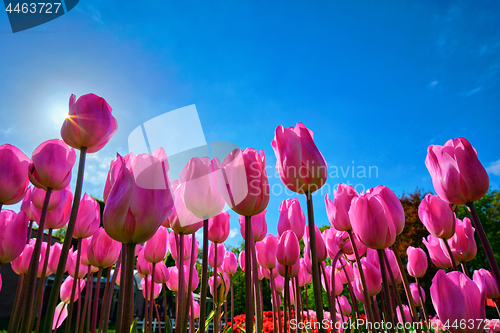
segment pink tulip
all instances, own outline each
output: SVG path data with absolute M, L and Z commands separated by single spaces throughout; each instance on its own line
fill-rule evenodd
M 389 247 L 394 243 L 397 233 L 396 227 L 393 221 L 388 208 L 381 196 L 377 194 L 368 193 L 352 199 L 351 207 L 349 211 L 349 216 L 353 230 L 357 235 L 362 243 L 373 249 L 383 249 Z
M 299 240 L 303 238 L 306 223 L 305 216 L 300 206 L 299 200 L 295 198 L 291 199 L 285 199 L 281 204 L 279 210 L 280 214 L 278 224 L 278 232 L 280 236 L 284 231 L 288 230 L 292 230 L 297 236 Z
M 265 209 L 260 213 L 252 216 L 251 219 L 252 232 L 255 243 L 263 240 L 267 233 L 267 223 L 265 217 L 267 210 Z M 241 235 L 245 240 L 245 217 L 241 215 L 239 217 L 240 229 Z
M 117 153 L 116 159 L 110 162 L 110 168 L 107 175 L 103 193 L 103 200 L 106 204 L 110 191 L 113 186 L 121 171 L 121 170 L 134 155 L 133 154 L 129 154 L 123 157 Z M 121 162 L 122 158 L 125 163 Z
M 222 267 L 222 271 L 228 274 L 229 275 L 233 275 L 236 273 L 238 264 L 237 263 L 236 255 L 231 251 L 226 251 L 225 256 L 224 254 L 224 259 Z
M 427 249 L 429 253 L 430 258 L 434 265 L 440 268 L 448 268 L 452 267 L 452 264 L 446 249 L 440 240 L 432 235 L 428 235 L 427 239 L 423 238 L 422 242 L 423 242 Z
M 178 259 L 178 255 L 179 239 L 178 241 L 179 235 L 177 235 L 173 232 L 171 232 L 168 236 L 168 249 L 174 260 L 177 261 Z M 191 244 L 191 236 L 188 237 L 184 236 L 184 246 L 183 259 L 187 261 L 190 257 L 191 253 L 192 242 Z M 198 253 L 198 241 L 195 237 L 195 253 Z
M 11 262 L 11 266 L 14 271 L 19 275 L 20 274 L 24 274 L 28 273 L 30 263 L 36 239 L 30 239 L 29 243 L 25 245 L 24 249 L 20 255 L 15 259 Z
M 57 268 L 59 263 L 62 247 L 62 243 L 55 243 L 51 245 L 50 255 L 49 253 L 48 269 L 52 272 L 57 272 Z
M 239 265 L 242 271 L 245 272 L 245 252 L 244 250 L 240 252 L 238 260 Z
M 352 186 L 348 186 L 342 183 L 340 183 L 337 188 L 334 192 L 334 202 L 330 201 L 328 194 L 325 195 L 325 204 L 327 212 L 328 217 L 331 224 L 336 230 L 343 231 L 347 231 L 352 229 L 350 219 L 348 213 L 351 205 L 352 199 L 359 196 L 356 190 Z
M 340 249 L 337 243 L 336 237 L 337 233 L 335 229 L 332 226 L 331 228 L 325 229 L 322 234 L 322 237 L 326 246 L 327 254 L 332 260 L 334 258 Z
M 33 190 L 38 188 L 30 186 L 26 191 L 21 204 L 20 210 L 24 212 L 27 216 L 29 221 L 34 221 L 37 219 L 36 218 L 31 207 L 31 194 Z M 57 191 L 54 193 L 58 193 L 61 191 Z M 49 203 L 50 205 L 50 200 Z
M 209 247 L 208 254 L 208 264 L 212 267 L 221 267 L 223 263 L 226 249 L 223 243 L 211 243 Z M 217 258 L 215 258 L 215 246 L 217 246 Z
M 268 204 L 270 195 L 269 186 L 266 170 L 266 158 L 264 153 L 261 149 L 260 154 L 254 148 L 248 148 L 244 150 L 235 149 L 227 155 L 221 165 L 221 169 L 217 173 L 218 187 L 227 205 L 239 215 L 248 216 L 256 215 L 264 211 Z
M 138 274 L 142 277 L 148 276 L 152 274 L 152 263 L 148 262 L 144 257 L 144 249 L 141 249 L 138 255 L 136 264 L 136 268 L 138 272 Z
M 63 302 L 69 305 L 71 296 L 72 288 L 74 282 L 74 278 L 70 276 L 68 276 L 61 285 L 60 293 L 60 297 Z M 82 291 L 84 288 L 86 283 L 84 279 L 78 279 L 75 291 L 74 297 L 74 301 L 78 300 L 80 296 Z
M 283 292 L 284 288 L 284 282 L 285 282 L 283 277 L 281 276 L 279 276 L 274 279 L 275 287 L 276 291 L 279 293 Z
M 166 227 L 160 226 L 153 237 L 145 243 L 143 250 L 144 252 L 144 257 L 148 262 L 153 263 L 157 263 L 161 262 L 165 258 L 167 251 L 167 243 L 169 233 Z
M 192 272 L 192 276 L 191 287 L 189 291 L 190 292 L 192 292 L 198 288 L 199 282 L 199 276 L 195 266 L 191 267 Z M 186 265 L 183 267 L 184 271 L 184 276 L 185 282 L 184 280 L 185 293 L 187 293 L 188 292 L 189 274 L 190 265 Z
M 405 320 L 404 321 L 401 312 L 399 305 L 396 310 L 397 314 L 398 321 L 401 322 L 406 322 L 410 323 L 413 322 L 409 307 L 407 305 L 403 305 L 403 311 Z
M 346 232 L 337 231 L 335 238 L 337 242 L 339 248 L 343 250 L 346 255 L 353 255 L 354 253 L 353 247 L 351 241 L 348 236 L 348 233 Z M 358 234 L 353 233 L 354 237 L 354 241 L 356 245 L 359 256 L 362 256 L 367 251 L 367 247 L 360 241 L 358 236 L 356 235 Z
M 331 282 L 332 270 L 332 266 L 327 266 L 325 267 L 326 279 L 326 283 L 328 284 L 325 284 L 325 279 L 323 275 L 321 275 L 321 282 L 324 290 L 330 289 L 330 293 L 331 291 Z M 335 296 L 337 296 L 341 294 L 343 290 L 343 285 L 339 278 L 338 273 L 337 273 L 335 277 Z
M 312 275 L 312 270 L 310 254 L 308 252 L 304 252 L 304 259 L 302 263 L 302 267 L 305 269 L 308 274 Z
M 168 279 L 169 281 L 169 271 L 164 262 L 162 261 L 161 261 L 156 264 L 155 268 L 154 277 L 154 282 L 157 283 L 165 283 Z
M 323 261 L 326 260 L 328 254 L 327 253 L 327 249 L 325 244 L 324 239 L 319 228 L 315 225 L 316 248 L 316 250 L 318 263 Z M 305 236 L 304 242 L 305 240 L 305 245 L 304 252 L 309 254 L 311 250 L 310 248 L 309 231 L 307 226 L 305 229 Z
M 68 223 L 70 216 L 72 206 L 73 196 L 69 187 L 69 186 L 62 190 L 53 193 L 63 192 L 67 192 L 63 197 L 63 201 L 61 201 L 58 207 L 51 211 L 47 212 L 44 229 L 59 229 L 63 227 Z M 40 221 L 42 211 L 35 206 L 32 200 L 31 209 L 35 217 L 35 221 Z M 46 191 L 40 190 L 44 192 Z
M 277 159 L 277 163 L 276 167 L 282 181 L 288 189 L 294 192 L 304 194 L 307 192 L 314 192 L 323 186 L 327 178 L 327 172 L 326 161 L 316 146 L 313 139 L 313 133 L 302 123 L 297 123 L 296 127 L 285 128 L 281 125 L 276 128 L 275 132 L 275 136 L 271 144 L 275 153 Z
M 298 261 L 300 262 L 300 267 L 298 277 L 299 286 L 302 287 L 312 282 L 312 276 L 306 270 L 304 266 L 304 258 L 302 258 Z
M 402 277 L 398 267 L 397 261 L 394 254 L 392 250 L 388 249 L 384 249 L 387 258 L 388 264 L 386 261 L 386 273 L 388 278 L 390 277 L 389 268 L 395 280 L 396 284 L 402 283 Z M 373 265 L 379 269 L 380 269 L 380 265 L 377 251 L 372 249 L 367 250 L 366 260 Z M 389 279 L 389 284 L 392 285 L 392 281 L 393 280 Z
M 35 149 L 32 155 L 32 161 L 29 166 L 29 171 L 28 175 L 31 182 L 35 187 L 44 189 L 51 188 L 55 191 L 64 189 L 69 183 L 71 179 L 71 171 L 75 161 L 76 157 L 74 149 L 70 149 L 62 140 L 56 139 L 43 142 Z
M 410 276 L 417 278 L 423 277 L 427 271 L 428 263 L 427 256 L 423 250 L 419 248 L 415 248 L 410 245 L 407 249 L 408 260 L 407 269 Z
M 300 269 L 300 261 L 297 260 L 293 265 L 286 266 L 281 264 L 277 261 L 276 264 L 276 269 L 281 276 L 285 277 L 285 271 L 286 273 L 288 278 L 292 279 L 298 276 Z
M 53 325 L 52 326 L 52 330 L 56 330 L 55 329 L 60 327 L 66 318 L 67 318 L 68 314 L 67 303 L 66 305 L 64 302 L 60 302 L 55 309 Z
M 263 277 L 267 279 L 271 279 L 271 271 L 270 269 L 266 269 L 261 267 L 261 270 Z M 275 269 L 273 269 L 272 272 L 272 278 L 275 278 L 280 275 L 279 274 L 277 270 Z M 299 269 L 299 278 L 300 280 L 300 276 L 301 272 Z
M 292 266 L 298 262 L 300 254 L 300 248 L 298 240 L 296 235 L 290 230 L 286 230 L 280 237 L 276 254 L 276 258 L 279 263 L 285 266 Z
M 68 256 L 67 265 L 66 267 L 70 276 L 74 278 L 75 278 L 76 268 L 76 262 L 78 251 L 74 251 L 70 249 Z M 77 279 L 82 279 L 87 273 L 87 267 L 80 262 L 80 264 L 78 270 L 78 274 Z
M 83 197 L 80 202 L 73 235 L 73 238 L 86 238 L 92 236 L 98 229 L 100 225 L 100 205 L 96 200 L 85 193 Z
M 169 167 L 164 149 L 158 148 L 152 155 L 144 154 L 129 157 L 128 162 L 125 166 L 125 160 L 119 156 L 122 166 L 108 197 L 104 211 L 103 224 L 107 234 L 116 241 L 128 244 L 140 244 L 150 239 L 170 213 L 173 205 L 172 195 L 169 188 L 167 171 Z
M 140 283 L 141 284 L 143 297 L 147 300 L 151 300 L 151 285 L 152 281 L 150 276 L 146 276 L 148 277 L 142 279 Z M 156 299 L 159 295 L 162 289 L 162 284 L 160 283 L 154 283 L 153 292 L 153 298 Z M 146 282 L 147 280 L 147 284 L 146 286 Z
M 121 244 L 109 237 L 103 228 L 99 228 L 92 238 L 92 240 L 88 248 L 87 253 L 89 261 L 93 266 L 101 268 L 106 268 L 111 266 L 116 262 L 121 251 Z
M 211 159 L 208 157 L 199 158 L 193 156 L 183 169 L 180 175 L 182 185 L 182 199 L 188 210 L 199 219 L 209 219 L 221 213 L 225 204 L 224 199 L 219 191 L 217 183 L 217 174 L 220 167 L 220 162 L 217 158 Z
M 448 239 L 452 237 L 455 232 L 455 218 L 449 204 L 436 195 L 427 194 L 419 205 L 418 214 L 420 219 L 428 231 L 434 236 L 438 238 Z
M 471 260 L 476 256 L 477 252 L 477 246 L 475 242 L 474 235 L 475 230 L 472 226 L 469 218 L 466 217 L 462 220 L 457 218 L 456 221 L 455 234 L 448 241 L 456 262 L 467 262 Z
M 480 290 L 478 286 L 463 273 L 456 271 L 446 274 L 443 270 L 439 270 L 433 279 L 430 291 L 432 302 L 442 323 L 453 333 L 470 333 L 483 332 L 484 324 L 480 324 L 485 320 L 485 294 Z M 465 322 L 469 323 L 470 319 L 474 325 L 467 325 L 464 330 L 460 325 L 453 327 L 455 321 L 460 324 L 460 322 Z
M 414 302 L 416 306 L 422 306 L 422 304 L 425 303 L 426 298 L 424 289 L 420 287 L 420 293 L 419 292 L 419 288 L 417 284 L 418 283 L 411 283 L 410 285 L 410 289 Z M 422 298 L 422 300 L 420 296 L 420 295 L 421 292 Z M 423 298 L 423 302 L 422 301 Z
M 20 150 L 16 147 L 9 144 L 0 145 L 0 207 L 2 204 L 9 205 L 17 203 L 22 200 L 29 184 L 28 175 L 28 167 L 30 163 L 30 159 Z
M 428 147 L 426 160 L 425 163 L 432 178 L 434 187 L 438 195 L 447 202 L 454 204 L 464 204 L 476 201 L 482 197 L 487 193 L 489 186 L 489 178 L 485 169 L 479 160 L 476 151 L 471 145 L 467 139 L 462 138 L 448 140 L 444 146 L 432 145 Z
M 173 292 L 177 292 L 179 283 L 178 282 L 178 270 L 176 266 L 171 266 L 173 267 L 168 267 L 169 274 L 169 278 L 166 282 L 167 287 Z
M 473 280 L 482 292 L 484 292 L 486 298 L 492 299 L 496 299 L 500 297 L 500 291 L 496 281 L 491 272 L 484 269 L 480 269 L 475 271 L 473 275 Z
M 344 316 L 348 316 L 351 314 L 352 310 L 351 304 L 349 302 L 346 297 L 346 296 L 343 295 L 338 297 L 338 301 L 339 301 L 336 305 L 337 312 L 340 313 Z M 340 307 L 339 309 L 339 305 L 340 303 Z
M 0 264 L 10 262 L 18 257 L 24 250 L 27 238 L 26 232 L 28 224 L 28 218 L 24 212 L 15 213 L 14 211 L 5 209 L 0 211 Z
M 368 296 L 372 297 L 376 295 L 381 291 L 382 287 L 382 279 L 380 269 L 372 264 L 364 258 L 361 258 L 361 263 L 366 280 L 366 283 L 368 291 Z M 356 262 L 353 270 L 355 281 L 360 280 L 358 267 Z M 361 288 L 358 290 L 362 290 Z
M 288 290 L 289 294 L 289 300 L 290 304 L 296 306 L 295 297 L 295 289 L 293 287 L 292 281 L 289 281 L 289 286 Z M 283 297 L 285 297 L 285 291 L 282 292 Z
M 380 185 L 371 190 L 371 194 L 380 196 L 386 205 L 388 211 L 391 217 L 392 223 L 394 224 L 396 231 L 396 235 L 401 234 L 404 228 L 405 224 L 405 215 L 403 207 L 399 199 L 392 190 L 387 187 L 383 185 Z
M 230 230 L 230 214 L 227 212 L 223 212 L 209 219 L 208 224 L 208 238 L 211 242 L 218 243 L 222 243 L 227 240 Z
M 86 147 L 88 153 L 93 153 L 98 151 L 106 145 L 118 128 L 118 123 L 111 113 L 112 109 L 104 98 L 91 93 L 80 96 L 76 101 L 76 96 L 72 94 L 69 101 L 69 113 L 62 126 L 61 131 L 61 136 L 68 145 L 76 149 L 80 149 L 82 147 Z
M 170 218 L 170 226 L 176 234 L 185 234 L 187 235 L 192 234 L 199 230 L 203 225 L 203 219 L 198 218 L 194 215 L 186 208 L 184 200 L 181 195 L 185 184 L 174 184 L 178 186 L 174 188 L 174 194 L 175 198 L 174 205 Z
M 342 284 L 347 284 L 348 282 L 352 282 L 354 278 L 354 274 L 353 270 L 352 265 L 350 262 L 346 262 L 346 260 L 342 258 L 341 257 L 337 263 L 337 269 L 340 270 L 337 274 Z
M 191 311 L 193 308 L 194 312 L 194 318 L 192 319 L 198 319 L 200 316 L 200 305 L 198 301 L 194 301 L 194 297 L 190 298 L 193 300 L 193 307 L 190 307 L 189 310 L 189 314 L 191 317 L 192 313 Z
M 2 288 L 2 278 L 0 273 L 0 292 Z
M 81 239 L 81 255 L 80 260 L 81 264 L 88 267 L 89 265 L 91 268 L 91 272 L 95 272 L 94 273 L 98 271 L 97 267 L 91 265 L 88 259 L 88 248 L 91 242 L 93 237 L 91 237 L 87 238 Z
M 219 302 L 223 302 L 226 298 L 229 290 L 229 278 L 227 274 L 223 274 L 223 279 L 219 276 L 217 276 L 216 285 L 218 290 L 217 299 Z M 214 295 L 215 288 L 214 287 L 214 276 L 211 276 L 208 281 L 209 286 L 211 295 Z M 221 283 L 223 282 L 224 284 Z
M 276 266 L 276 256 L 278 248 L 278 239 L 273 235 L 270 234 L 265 236 L 265 238 L 261 241 L 256 243 L 256 255 L 258 264 L 262 267 L 268 269 L 274 269 Z
M 366 304 L 366 299 L 365 301 L 362 285 L 361 281 L 359 278 L 355 278 L 357 279 L 354 279 L 352 285 L 354 294 L 355 294 L 356 299 L 360 301 L 361 303 Z

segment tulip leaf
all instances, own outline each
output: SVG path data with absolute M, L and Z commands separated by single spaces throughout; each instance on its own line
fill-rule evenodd
M 172 323 L 170 317 L 167 315 L 165 315 L 165 333 L 172 333 L 173 331 Z
M 138 333 L 137 322 L 138 322 L 138 318 L 135 318 L 130 329 L 130 333 Z

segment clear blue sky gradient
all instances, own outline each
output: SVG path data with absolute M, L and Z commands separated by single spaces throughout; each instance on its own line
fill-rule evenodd
M 42 26 L 15 34 L 11 33 L 6 13 L 0 15 L 0 143 L 13 143 L 30 156 L 34 148 L 44 140 L 58 137 L 70 94 L 82 95 L 91 91 L 107 99 L 119 124 L 119 130 L 105 148 L 88 158 L 84 191 L 101 198 L 109 163 L 116 153 L 128 154 L 127 139 L 132 130 L 153 117 L 190 104 L 196 104 L 207 142 L 225 141 L 264 150 L 271 166 L 277 162 L 270 145 L 277 125 L 292 126 L 301 121 L 314 132 L 316 143 L 330 166 L 338 167 L 338 175 L 331 174 L 327 182 L 331 194 L 336 184 L 346 182 L 357 185 L 359 190 L 382 184 L 390 187 L 399 195 L 416 189 L 433 190 L 432 183 L 424 162 L 428 145 L 445 143 L 448 139 L 464 136 L 470 140 L 489 172 L 492 189 L 500 187 L 500 111 L 500 5 L 494 1 L 210 1 L 100 1 L 82 0 L 71 12 Z M 268 207 L 268 232 L 277 234 L 278 204 L 287 197 L 275 172 L 269 174 L 273 194 Z M 323 196 L 317 195 L 314 200 L 317 225 L 327 224 Z M 231 246 L 241 241 L 237 218 L 233 215 Z M 357 173 L 361 167 L 376 166 L 379 172 L 363 179 Z M 300 198 L 304 210 L 306 200 Z

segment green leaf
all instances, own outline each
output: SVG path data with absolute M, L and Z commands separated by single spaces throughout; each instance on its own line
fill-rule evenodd
M 165 315 L 165 333 L 172 333 L 173 331 L 172 323 L 170 317 L 167 315 Z
M 135 318 L 130 329 L 130 333 L 138 333 L 137 324 L 138 318 Z

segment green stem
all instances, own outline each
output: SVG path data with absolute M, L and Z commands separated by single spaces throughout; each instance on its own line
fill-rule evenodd
M 200 301 L 200 325 L 199 327 L 200 333 L 205 333 L 206 309 L 206 300 L 208 277 L 208 219 L 204 219 L 203 224 L 203 241 L 202 264 L 201 290 Z
M 72 238 L 76 222 L 83 184 L 84 172 L 87 149 L 86 147 L 80 147 L 80 155 L 78 171 L 72 209 L 66 232 L 65 238 L 61 252 L 60 259 L 55 277 L 46 313 L 46 318 L 44 328 L 44 333 L 51 333 L 55 310 L 56 307 L 62 281 L 63 275 L 66 269 L 66 264 L 68 255 L 71 245 Z
M 323 321 L 323 308 L 321 284 L 319 273 L 318 264 L 316 242 L 315 228 L 313 207 L 312 194 L 311 192 L 306 192 L 307 203 L 308 219 L 308 227 L 310 244 L 311 254 L 311 262 L 313 282 L 314 297 L 315 301 L 316 308 L 317 322 L 322 323 Z M 319 325 L 319 333 L 324 333 L 325 331 L 323 325 Z

